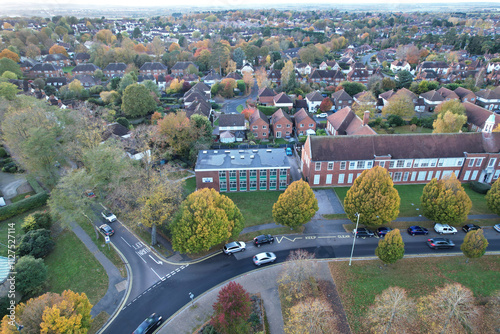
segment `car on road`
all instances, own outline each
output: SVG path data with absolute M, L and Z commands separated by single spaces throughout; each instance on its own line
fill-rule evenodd
M 373 237 L 375 236 L 374 232 L 366 228 L 358 228 L 357 230 L 355 229 L 354 228 L 353 233 L 356 237 L 356 238 L 360 238 Z
M 326 113 L 321 113 L 316 116 L 319 118 L 324 118 L 328 116 L 328 114 Z
M 447 249 L 452 248 L 456 245 L 450 239 L 442 238 L 432 238 L 427 240 L 427 245 L 432 249 Z
M 276 256 L 274 253 L 270 252 L 264 252 L 262 253 L 257 254 L 253 257 L 253 261 L 256 266 L 259 266 L 263 264 L 270 263 L 274 262 L 276 260 Z
M 266 243 L 270 243 L 271 245 L 274 241 L 274 237 L 272 235 L 266 234 L 268 235 L 260 235 L 256 237 L 253 239 L 255 246 L 259 247 L 263 244 Z
M 117 221 L 117 217 L 111 212 L 107 210 L 104 211 L 100 213 L 106 221 L 110 223 Z
M 107 224 L 103 224 L 99 226 L 99 230 L 106 236 L 112 236 L 114 234 L 114 230 Z
M 286 150 L 286 155 L 288 156 L 292 156 L 293 154 L 293 152 L 291 148 L 289 147 L 287 147 Z
M 496 231 L 500 233 L 500 224 L 497 224 L 492 227 L 496 230 Z
M 472 230 L 477 230 L 481 229 L 481 227 L 477 225 L 473 224 L 467 224 L 462 227 L 462 230 L 466 233 Z
M 383 237 L 388 233 L 393 230 L 391 229 L 393 228 L 387 227 L 380 227 L 378 228 L 377 228 L 376 232 L 377 236 L 382 237 Z
M 413 235 L 411 236 L 420 235 L 426 235 L 429 233 L 427 229 L 420 226 L 410 226 L 407 230 L 408 234 Z
M 136 330 L 134 330 L 133 334 L 142 334 L 151 333 L 160 325 L 162 320 L 162 316 L 160 316 L 155 313 L 153 313 L 147 318 L 142 322 Z
M 237 252 L 241 252 L 245 251 L 246 247 L 246 244 L 243 242 L 237 241 L 226 244 L 223 248 L 223 252 L 228 255 L 230 255 Z
M 434 226 L 434 230 L 439 234 L 455 234 L 457 233 L 457 229 L 447 224 L 442 224 L 436 223 Z

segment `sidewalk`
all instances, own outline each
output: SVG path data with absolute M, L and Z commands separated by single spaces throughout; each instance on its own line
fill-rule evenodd
M 278 292 L 278 285 L 277 281 L 283 265 L 279 264 L 249 272 L 231 280 L 242 285 L 250 294 L 260 293 L 264 304 L 265 313 L 267 317 L 270 331 L 273 334 L 282 334 L 284 325 L 281 309 L 281 305 Z M 185 334 L 191 334 L 208 320 L 209 320 L 213 312 L 212 304 L 216 301 L 218 293 L 222 286 L 226 285 L 229 281 L 215 287 L 194 299 L 194 307 L 189 303 L 180 310 L 169 319 L 165 319 L 165 324 L 156 332 L 165 334 L 170 333 Z M 319 269 L 316 277 L 320 280 L 328 280 L 333 282 L 328 266 L 327 262 L 319 262 Z
M 89 250 L 101 264 L 106 271 L 108 278 L 108 288 L 106 293 L 100 301 L 92 307 L 91 316 L 94 317 L 103 311 L 107 313 L 111 316 L 117 309 L 125 293 L 127 285 L 127 279 L 121 276 L 120 272 L 112 262 L 102 253 L 83 229 L 79 225 L 71 221 L 70 226 L 75 234 L 85 245 Z

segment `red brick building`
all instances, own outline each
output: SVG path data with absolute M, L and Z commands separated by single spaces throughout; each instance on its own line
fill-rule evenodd
M 250 130 L 254 135 L 256 139 L 265 139 L 269 138 L 270 125 L 268 117 L 259 110 L 257 109 L 250 115 L 249 120 L 249 124 Z
M 461 182 L 478 181 L 492 184 L 500 175 L 500 133 L 476 132 L 478 133 L 432 134 L 378 135 L 374 136 L 309 136 L 302 150 L 301 167 L 304 176 L 309 184 L 316 187 L 325 186 L 347 186 L 352 185 L 354 181 L 364 170 L 369 169 L 376 165 L 382 166 L 388 170 L 395 184 L 408 184 L 427 183 L 434 178 L 440 179 L 454 173 Z
M 211 150 L 199 151 L 195 169 L 197 189 L 206 188 L 212 188 L 220 192 L 232 192 L 266 190 L 285 190 L 290 182 L 290 165 L 284 149 L 248 149 L 244 150 Z
M 274 138 L 288 138 L 292 135 L 293 127 L 293 123 L 290 116 L 284 111 L 280 107 L 271 117 L 271 124 Z
M 310 129 L 315 131 L 316 129 L 316 123 L 306 110 L 302 108 L 302 109 L 295 113 L 294 118 L 296 133 L 298 136 L 301 135 L 306 135 L 308 130 Z

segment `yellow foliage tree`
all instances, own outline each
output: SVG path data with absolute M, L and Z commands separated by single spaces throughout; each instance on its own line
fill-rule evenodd
M 318 298 L 309 298 L 298 303 L 290 308 L 288 320 L 284 328 L 284 332 L 288 334 L 319 333 L 332 333 L 330 334 L 340 333 L 336 326 L 335 316 L 329 302 Z
M 134 46 L 134 50 L 138 53 L 146 53 L 147 50 L 145 46 L 141 43 L 138 44 Z
M 62 54 L 66 56 L 68 56 L 68 54 L 65 48 L 62 46 L 55 44 L 49 49 L 49 54 Z
M 180 51 L 181 48 L 180 47 L 178 43 L 174 42 L 169 46 L 168 51 L 171 52 L 176 51 Z
M 7 58 L 12 60 L 17 63 L 20 60 L 19 55 L 12 51 L 8 49 L 5 49 L 0 52 L 0 59 L 3 58 Z

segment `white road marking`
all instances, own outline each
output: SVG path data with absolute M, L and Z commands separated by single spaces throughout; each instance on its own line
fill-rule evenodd
M 153 256 L 149 255 L 150 258 L 157 264 L 161 265 L 164 263 L 162 261 L 158 261 L 160 262 L 156 261 L 156 260 Z
M 122 237 L 121 237 L 124 242 L 130 247 L 133 247 Z
M 292 239 L 289 238 L 285 236 L 280 236 L 282 237 L 276 237 L 277 242 L 280 243 L 282 243 L 280 242 L 284 239 L 290 240 L 288 241 L 294 242 L 295 240 L 299 240 L 303 238 L 301 237 L 296 237 Z
M 164 281 L 164 277 L 163 279 L 160 275 L 158 275 L 154 269 L 150 268 L 158 277 L 160 279 L 163 281 Z

